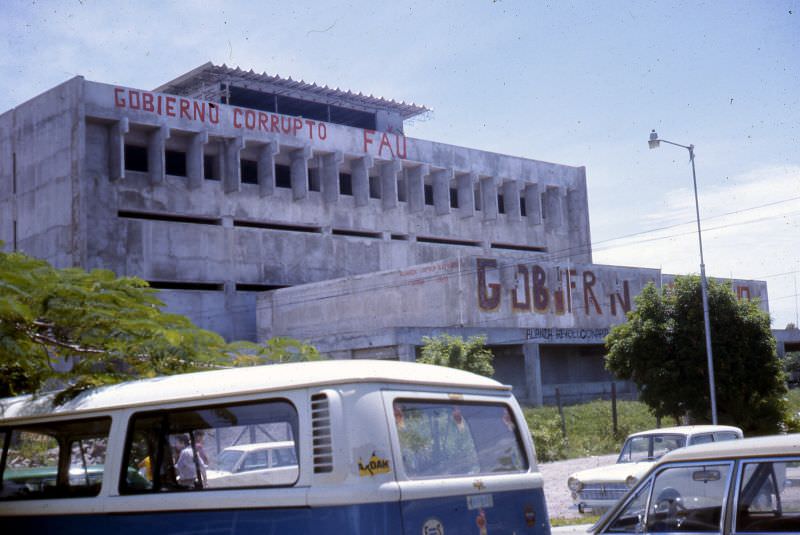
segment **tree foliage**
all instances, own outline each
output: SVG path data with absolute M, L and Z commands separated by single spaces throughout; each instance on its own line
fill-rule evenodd
M 106 270 L 57 269 L 44 262 L 19 253 L 0 253 L 0 397 L 40 391 L 44 388 L 65 387 L 62 400 L 90 387 L 136 378 L 231 366 L 313 359 L 319 357 L 314 348 L 290 339 L 275 339 L 262 346 L 247 342 L 226 343 L 218 334 L 197 327 L 186 317 L 161 311 L 163 304 L 145 281 L 132 277 L 118 277 Z
M 660 291 L 651 283 L 636 299 L 636 309 L 628 313 L 628 321 L 613 328 L 607 339 L 606 367 L 618 377 L 635 382 L 639 388 L 641 398 L 651 409 L 656 416 L 677 418 L 687 414 L 699 421 L 710 421 L 710 400 L 700 280 L 697 276 L 676 277 L 675 284 Z M 718 413 L 720 422 L 734 423 L 749 432 L 764 433 L 777 431 L 784 417 L 786 389 L 772 334 L 768 314 L 760 310 L 756 301 L 737 299 L 728 284 L 709 281 L 709 309 Z
M 419 362 L 455 368 L 471 372 L 488 377 L 493 376 L 494 370 L 492 363 L 493 357 L 491 350 L 485 347 L 486 336 L 476 336 L 465 340 L 461 337 L 455 337 L 445 334 L 434 337 L 423 337 L 423 345 Z

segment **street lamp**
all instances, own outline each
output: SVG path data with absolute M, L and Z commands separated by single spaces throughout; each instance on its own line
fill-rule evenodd
M 650 149 L 658 148 L 661 142 L 680 147 L 688 150 L 692 168 L 698 239 L 699 243 L 700 257 L 701 290 L 704 321 L 708 374 L 709 372 L 709 384 L 711 405 L 712 423 L 717 425 L 717 412 L 715 390 L 715 384 L 710 325 L 708 304 L 707 277 L 706 279 L 703 251 L 696 177 L 694 158 L 694 145 L 683 145 L 659 138 L 655 130 L 652 130 L 649 139 L 649 145 Z

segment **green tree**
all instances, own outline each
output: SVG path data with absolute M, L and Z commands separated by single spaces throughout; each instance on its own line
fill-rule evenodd
M 485 347 L 486 336 L 476 336 L 465 340 L 461 337 L 455 337 L 445 334 L 434 337 L 423 337 L 423 344 L 420 357 L 418 362 L 455 368 L 471 372 L 488 377 L 492 376 L 494 372 L 492 364 L 493 356 L 491 350 Z
M 628 313 L 627 322 L 613 328 L 606 341 L 607 348 L 606 367 L 618 377 L 636 382 L 641 398 L 651 409 L 656 416 L 677 418 L 687 414 L 699 421 L 710 421 L 710 402 L 700 280 L 697 276 L 676 277 L 675 284 L 660 291 L 650 283 L 636 299 L 636 309 Z M 749 432 L 764 433 L 777 431 L 784 417 L 786 388 L 770 327 L 769 315 L 758 308 L 758 303 L 750 300 L 738 300 L 728 284 L 709 281 L 708 295 L 718 412 L 720 421 L 734 423 Z
M 161 311 L 163 304 L 144 280 L 131 277 L 117 277 L 108 270 L 55 269 L 46 262 L 18 253 L 0 252 L 0 397 L 40 391 L 44 388 L 66 387 L 60 399 L 65 399 L 87 388 L 134 378 L 180 373 L 212 368 L 318 358 L 315 348 L 290 339 L 275 339 L 262 346 L 247 342 L 227 343 L 216 333 L 198 328 L 186 317 Z

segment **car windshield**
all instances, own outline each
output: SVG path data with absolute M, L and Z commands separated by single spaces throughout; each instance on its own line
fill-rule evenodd
M 648 435 L 635 436 L 628 438 L 623 447 L 617 462 L 624 463 L 648 461 L 652 461 L 656 460 L 668 452 L 686 446 L 686 439 L 683 435 L 669 434 L 652 434 Z
M 231 450 L 227 450 L 222 452 L 218 458 L 218 470 L 222 471 L 231 472 L 233 471 L 238 461 L 241 457 L 243 452 L 239 451 Z

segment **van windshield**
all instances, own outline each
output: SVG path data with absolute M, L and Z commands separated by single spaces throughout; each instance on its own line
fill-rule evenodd
M 397 427 L 403 464 L 407 475 L 411 478 L 418 478 L 522 472 L 528 469 L 528 464 L 519 434 L 519 429 L 509 408 L 505 404 L 436 402 L 422 402 L 415 400 L 395 400 L 394 405 L 395 423 Z

